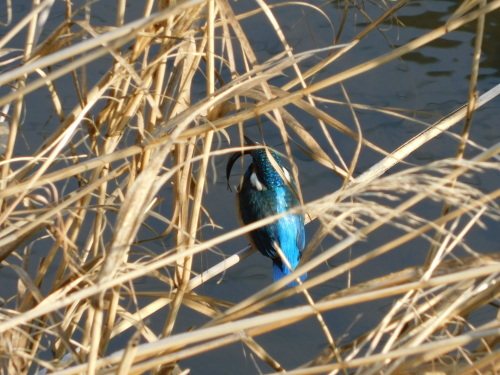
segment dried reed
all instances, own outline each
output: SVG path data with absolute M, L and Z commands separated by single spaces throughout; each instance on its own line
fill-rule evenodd
M 128 23 L 127 1 L 118 0 L 115 25 L 96 27 L 91 16 L 100 2 L 88 2 L 80 9 L 65 1 L 65 17 L 49 36 L 42 33 L 48 15 L 60 4 L 49 0 L 33 2 L 33 9 L 14 25 L 9 8 L 8 31 L 0 41 L 5 69 L 0 75 L 0 83 L 11 87 L 0 99 L 3 108 L 0 171 L 0 257 L 3 272 L 10 272 L 17 284 L 3 293 L 0 314 L 0 373 L 15 374 L 53 372 L 59 374 L 94 374 L 185 373 L 183 361 L 239 341 L 267 370 L 292 374 L 492 374 L 500 372 L 500 324 L 491 307 L 498 307 L 500 260 L 498 249 L 474 249 L 467 244 L 468 233 L 485 220 L 499 220 L 498 189 L 484 192 L 467 183 L 469 176 L 499 171 L 500 143 L 486 149 L 468 140 L 473 130 L 472 113 L 500 93 L 500 85 L 475 97 L 485 18 L 500 7 L 500 1 L 471 0 L 463 2 L 444 24 L 387 53 L 335 74 L 314 76 L 349 52 L 387 20 L 397 20 L 397 11 L 409 3 L 405 0 L 389 5 L 381 1 L 378 16 L 372 21 L 363 9 L 347 2 L 334 46 L 295 54 L 275 14 L 280 10 L 259 0 L 255 10 L 237 15 L 227 0 L 145 1 L 142 16 Z M 303 204 L 299 209 L 317 224 L 315 233 L 310 235 L 301 268 L 288 277 L 234 303 L 210 297 L 199 288 L 254 253 L 249 247 L 196 275 L 193 263 L 199 256 L 277 218 L 273 217 L 211 238 L 201 236 L 204 225 L 219 225 L 205 206 L 210 171 L 215 159 L 241 149 L 245 120 L 266 117 L 281 136 L 296 179 L 301 180 L 291 154 L 297 140 L 302 151 L 345 181 L 339 190 Z M 405 109 L 383 109 L 352 103 L 345 89 L 343 106 L 350 108 L 355 126 L 347 126 L 316 104 L 330 100 L 319 96 L 319 91 L 373 70 L 450 33 L 469 23 L 477 27 L 468 98 L 463 106 L 432 125 L 405 114 Z M 295 369 L 275 358 L 258 336 L 312 318 L 322 327 L 316 344 L 325 346 Z M 425 130 L 393 151 L 385 151 L 365 137 L 355 113 L 368 110 L 426 125 Z M 323 318 L 327 312 L 389 299 L 390 305 L 376 324 L 358 337 L 342 340 L 332 334 L 332 324 Z M 19 157 L 24 103 L 32 97 L 40 98 L 40 89 L 50 94 L 44 105 L 59 121 L 37 150 Z M 356 284 L 349 281 L 351 273 L 390 252 L 400 252 L 414 240 L 428 255 L 425 263 Z M 466 123 L 457 139 L 457 156 L 418 167 L 410 166 L 403 160 L 418 148 L 454 127 L 464 118 Z M 264 62 L 254 50 L 242 23 L 262 15 L 276 32 L 284 50 Z M 385 228 L 392 227 L 394 236 L 326 270 L 321 267 Z M 350 12 L 358 12 L 369 20 L 362 31 L 345 44 L 338 44 Z M 362 147 L 380 154 L 384 158 L 358 177 L 354 173 Z M 334 136 L 341 133 L 353 139 L 354 153 L 347 162 L 335 146 Z M 186 325 L 181 309 L 187 308 L 204 317 L 191 331 L 179 332 L 175 327 Z M 324 139 L 312 135 L 297 119 L 299 112 L 313 118 Z M 61 85 L 72 86 L 76 98 L 70 111 L 64 107 Z M 138 281 L 146 276 L 162 286 L 162 292 L 138 290 Z M 345 276 L 349 280 L 333 292 L 320 293 L 317 288 Z M 277 304 L 301 293 L 308 297 L 305 303 L 278 309 Z M 89 71 L 100 65 L 108 68 L 97 83 L 91 83 Z M 311 276 L 296 288 L 283 287 L 305 270 Z M 443 210 L 439 215 L 422 215 L 417 208 L 424 203 Z M 328 12 L 310 4 L 296 4 L 329 18 Z M 15 38 L 25 37 L 24 49 L 9 48 Z M 151 324 L 150 316 L 161 316 L 163 327 Z M 203 95 L 193 91 L 201 81 L 207 87 Z M 272 81 L 286 72 L 285 82 L 278 87 Z M 475 313 L 489 316 L 479 324 L 472 317 Z M 396 164 L 403 169 L 396 173 L 384 174 Z M 305 71 L 301 62 L 306 59 L 315 63 Z M 331 236 L 337 243 L 319 250 Z M 475 155 L 464 157 L 467 144 Z M 224 139 L 237 147 L 221 147 Z M 268 129 L 260 127 L 264 140 Z

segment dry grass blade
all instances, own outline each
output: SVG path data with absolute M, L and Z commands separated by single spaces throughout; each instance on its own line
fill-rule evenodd
M 86 2 L 82 8 L 71 2 L 45 0 L 16 15 L 9 0 L 0 45 L 0 107 L 0 275 L 8 281 L 0 296 L 0 374 L 140 374 L 184 374 L 197 366 L 208 374 L 219 351 L 226 359 L 216 371 L 223 372 L 245 354 L 252 372 L 303 374 L 417 374 L 433 371 L 462 374 L 492 374 L 499 371 L 500 331 L 497 312 L 500 295 L 500 255 L 497 248 L 488 249 L 500 216 L 498 185 L 491 182 L 500 169 L 500 144 L 474 121 L 500 93 L 497 81 L 482 91 L 483 59 L 489 22 L 500 10 L 500 0 L 466 0 L 430 30 L 415 27 L 408 38 L 404 15 L 420 3 L 402 0 L 390 6 L 382 2 L 317 5 L 313 3 L 236 3 L 225 0 L 118 1 L 115 9 L 106 2 Z M 374 104 L 349 86 L 351 80 L 368 79 L 403 56 L 414 56 L 421 49 L 471 25 L 475 39 L 468 91 L 455 111 L 429 124 L 427 107 L 419 113 L 410 105 Z M 259 134 L 258 142 L 276 148 L 298 182 L 296 193 L 301 202 L 299 207 L 232 230 L 233 196 L 223 190 L 222 165 L 230 154 L 242 152 L 243 136 Z M 308 241 L 299 267 L 280 281 L 262 284 L 249 258 L 256 250 L 248 247 L 230 256 L 236 239 L 293 213 L 308 216 Z M 407 130 L 413 135 L 385 145 L 363 118 L 367 114 L 423 128 Z M 429 162 L 408 158 L 425 147 L 439 147 L 453 141 L 457 151 Z M 388 45 L 364 56 L 364 48 L 379 36 Z M 387 256 L 403 258 L 410 248 L 413 262 L 398 268 Z M 267 32 L 265 49 L 255 39 L 255 24 Z M 282 22 L 295 10 L 300 14 L 295 25 Z M 392 25 L 402 32 L 395 48 Z M 371 324 L 356 324 L 363 314 Z M 327 186 L 316 186 L 316 173 Z M 454 131 L 465 117 L 463 130 Z M 477 242 L 479 229 L 486 235 Z M 284 287 L 295 279 L 298 286 Z

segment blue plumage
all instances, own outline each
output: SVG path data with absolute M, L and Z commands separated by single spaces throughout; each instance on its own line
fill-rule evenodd
M 271 150 L 261 149 L 255 149 L 232 154 L 228 162 L 226 170 L 228 181 L 233 163 L 243 154 L 248 154 L 252 156 L 252 162 L 245 173 L 237 194 L 237 203 L 239 216 L 242 224 L 249 224 L 269 216 L 284 212 L 300 204 L 296 194 L 295 183 L 293 178 L 283 166 L 279 156 Z M 296 268 L 300 261 L 305 243 L 304 217 L 300 214 L 290 214 L 274 222 L 249 233 L 249 237 L 251 244 L 264 255 L 271 258 L 273 262 L 273 271 L 274 281 L 278 280 L 291 272 L 281 258 L 277 249 L 281 249 L 292 269 Z M 268 157 L 269 152 L 281 170 L 280 173 L 276 170 Z M 249 145 L 256 144 L 246 137 L 245 138 Z M 294 280 L 289 286 L 298 285 Z M 307 275 L 302 275 L 301 280 L 305 279 Z

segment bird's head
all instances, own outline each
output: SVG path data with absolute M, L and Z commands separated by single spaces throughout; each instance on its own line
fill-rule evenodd
M 229 189 L 229 179 L 232 168 L 237 159 L 243 155 L 248 154 L 252 156 L 252 163 L 246 172 L 249 176 L 252 186 L 258 190 L 263 190 L 292 183 L 292 182 L 289 172 L 284 168 L 280 158 L 276 152 L 268 148 L 263 147 L 259 148 L 249 149 L 234 153 L 229 158 L 226 169 L 226 175 Z M 250 146 L 258 146 L 259 144 L 244 136 L 246 143 Z

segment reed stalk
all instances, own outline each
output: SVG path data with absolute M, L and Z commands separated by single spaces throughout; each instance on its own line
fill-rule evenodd
M 500 279 L 500 252 L 469 243 L 470 232 L 479 229 L 494 237 L 500 216 L 498 187 L 473 186 L 472 177 L 498 175 L 500 143 L 484 146 L 472 141 L 476 133 L 475 114 L 500 95 L 500 83 L 484 92 L 477 92 L 486 20 L 499 14 L 500 0 L 465 0 L 439 25 L 398 46 L 341 70 L 336 65 L 390 21 L 402 28 L 397 15 L 412 2 L 347 3 L 336 8 L 302 3 L 273 3 L 257 0 L 252 11 L 241 12 L 228 0 L 147 0 L 138 15 L 137 3 L 120 0 L 111 21 L 104 26 L 93 19 L 102 2 L 89 2 L 77 9 L 71 2 L 33 1 L 32 9 L 16 20 L 9 5 L 2 39 L 0 85 L 10 88 L 0 95 L 0 271 L 9 284 L 0 294 L 0 374 L 141 374 L 187 374 L 190 362 L 238 342 L 255 362 L 255 372 L 301 374 L 494 374 L 500 371 L 498 302 Z M 300 268 L 283 279 L 234 301 L 209 295 L 236 266 L 245 266 L 255 250 L 248 247 L 221 256 L 220 248 L 234 247 L 235 239 L 284 215 L 276 215 L 237 229 L 220 228 L 216 213 L 209 208 L 210 192 L 223 185 L 221 161 L 243 148 L 243 134 L 250 129 L 269 145 L 272 134 L 297 181 L 301 182 L 300 161 L 292 157 L 301 152 L 338 182 L 336 188 L 293 209 L 307 216 L 308 241 Z M 350 79 L 370 74 L 470 24 L 475 27 L 468 95 L 457 109 L 433 121 L 409 108 L 384 108 L 357 101 L 345 84 Z M 332 43 L 296 52 L 279 15 L 287 5 L 321 16 L 332 28 Z M 316 348 L 300 365 L 290 365 L 262 336 L 306 324 L 317 327 Z M 388 150 L 375 143 L 366 133 L 359 113 L 371 113 L 421 126 L 421 132 Z M 357 282 L 352 276 L 393 254 L 404 254 L 410 247 L 424 254 L 424 262 Z M 348 308 L 367 315 L 366 305 L 388 303 L 374 324 L 355 337 L 349 337 L 351 322 L 333 322 L 327 316 Z M 270 27 L 282 50 L 269 57 L 255 49 L 248 35 L 248 25 L 256 19 Z M 416 166 L 406 159 L 425 144 L 438 146 L 443 136 L 456 142 L 456 155 Z M 47 112 L 36 116 L 48 120 L 49 135 L 36 143 L 23 122 L 33 100 L 42 101 Z M 378 157 L 365 172 L 357 173 L 365 149 Z M 350 121 L 341 120 L 323 104 L 348 110 Z M 198 268 L 200 260 L 215 252 L 221 261 Z M 284 287 L 306 271 L 310 278 L 293 288 Z M 344 153 L 335 138 L 351 140 L 351 153 Z M 338 86 L 343 97 L 340 101 L 324 94 Z M 383 243 L 373 242 L 379 233 L 392 233 Z M 364 19 L 362 31 L 350 22 L 358 16 Z M 48 33 L 47 19 L 60 23 Z M 235 210 L 228 192 L 230 202 L 219 209 Z M 147 279 L 151 288 L 143 290 L 142 280 Z M 352 37 L 343 37 L 352 26 Z M 199 321 L 187 321 L 194 313 Z M 222 362 L 220 372 L 229 371 Z M 333 332 L 345 332 L 346 339 Z

